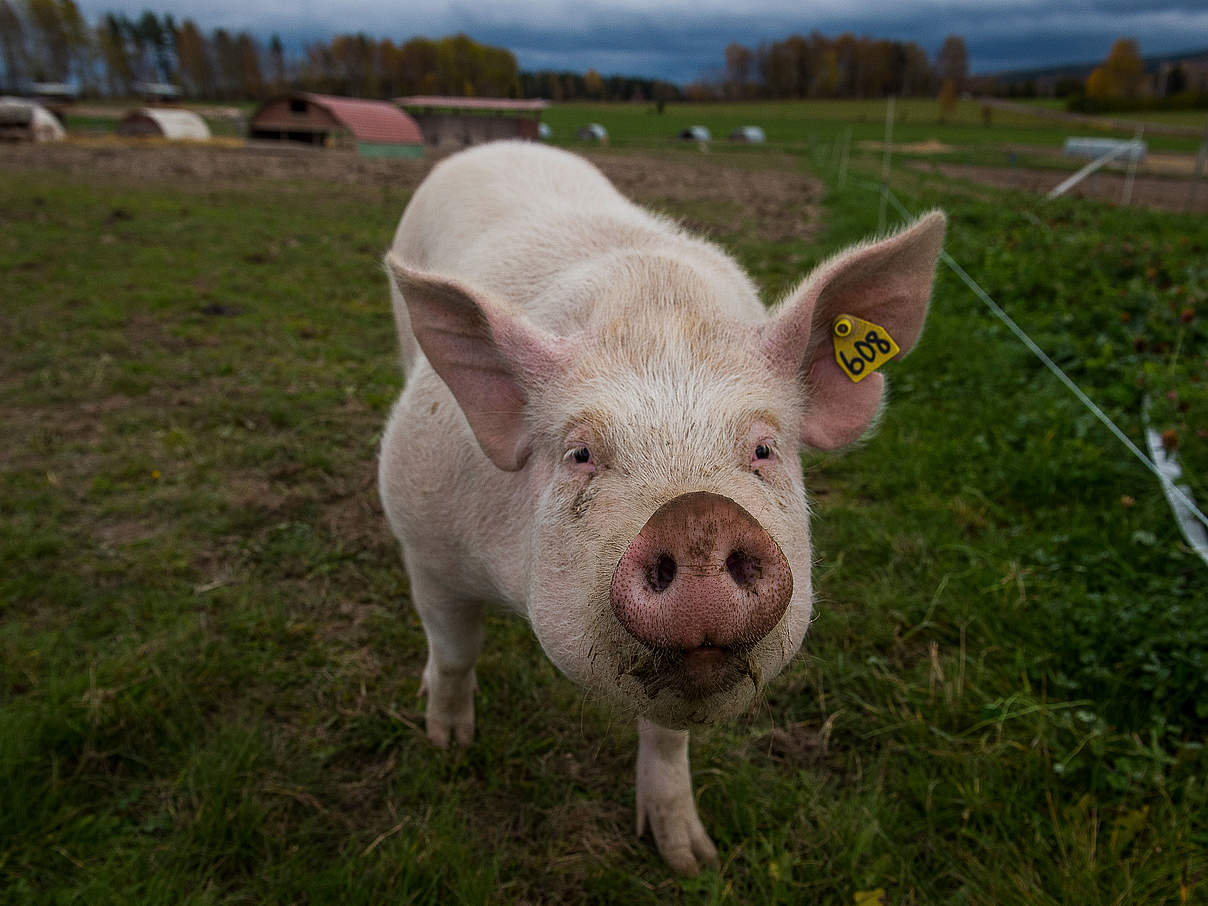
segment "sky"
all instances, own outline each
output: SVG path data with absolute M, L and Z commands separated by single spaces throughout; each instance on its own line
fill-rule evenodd
M 1103 60 L 1115 38 L 1134 37 L 1144 57 L 1208 48 L 1208 0 L 904 0 L 879 4 L 861 0 L 483 0 L 359 0 L 339 4 L 324 0 L 161 0 L 80 0 L 79 5 L 89 22 L 110 11 L 136 17 L 147 8 L 182 19 L 191 18 L 203 29 L 246 30 L 263 41 L 276 32 L 291 49 L 341 33 L 363 33 L 400 42 L 416 35 L 436 38 L 463 31 L 478 42 L 509 48 L 523 70 L 550 69 L 656 77 L 682 83 L 717 74 L 724 65 L 724 48 L 734 40 L 755 49 L 761 42 L 817 31 L 832 38 L 848 31 L 859 36 L 916 42 L 933 58 L 947 34 L 965 38 L 972 74 Z

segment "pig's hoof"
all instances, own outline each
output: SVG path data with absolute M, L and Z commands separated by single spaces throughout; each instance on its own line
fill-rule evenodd
M 472 715 L 467 719 L 448 721 L 429 714 L 426 718 L 426 734 L 431 743 L 442 749 L 447 749 L 453 740 L 460 746 L 468 746 L 473 740 L 473 719 Z
M 689 876 L 696 876 L 703 866 L 712 866 L 718 864 L 718 854 L 716 848 L 707 834 L 691 799 L 686 803 L 677 799 L 658 801 L 638 794 L 638 832 L 640 836 L 648 822 L 660 854 L 668 865 L 678 873 Z
M 472 671 L 455 682 L 442 681 L 434 685 L 431 681 L 430 671 L 425 669 L 419 693 L 428 697 L 425 720 L 427 738 L 438 748 L 447 749 L 452 741 L 462 746 L 468 746 L 473 738 L 475 717 L 473 697 L 477 682 Z

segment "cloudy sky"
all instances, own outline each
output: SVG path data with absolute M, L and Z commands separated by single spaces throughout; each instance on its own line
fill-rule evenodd
M 733 40 L 756 48 L 761 42 L 815 30 L 832 37 L 848 32 L 864 36 L 917 42 L 933 56 L 948 33 L 962 36 L 968 44 L 972 72 L 981 73 L 1102 59 L 1116 37 L 1135 37 L 1145 56 L 1208 48 L 1208 0 L 899 0 L 892 4 L 853 0 L 482 0 L 359 0 L 348 5 L 319 0 L 216 0 L 201 5 L 194 0 L 81 0 L 79 5 L 90 21 L 109 10 L 135 16 L 147 8 L 196 21 L 203 29 L 247 30 L 262 40 L 277 32 L 290 47 L 339 33 L 358 32 L 399 41 L 417 35 L 437 37 L 462 31 L 479 41 L 512 49 L 522 69 L 548 68 L 650 76 L 686 82 L 722 68 L 724 47 Z

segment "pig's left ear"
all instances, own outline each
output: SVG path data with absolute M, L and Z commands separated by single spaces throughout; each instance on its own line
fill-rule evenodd
M 385 260 L 392 279 L 405 301 L 413 334 L 428 361 L 450 389 L 485 455 L 500 469 L 514 471 L 522 468 L 530 453 L 532 441 L 526 411 L 530 391 L 536 384 L 551 379 L 566 367 L 573 350 L 573 341 L 547 333 L 507 306 L 448 278 L 411 269 L 391 253 Z
M 761 345 L 774 367 L 803 381 L 807 405 L 800 440 L 818 449 L 834 449 L 856 441 L 875 418 L 881 403 L 884 379 L 880 373 L 871 373 L 855 383 L 838 365 L 835 354 L 833 325 L 840 315 L 854 316 L 880 326 L 894 339 L 904 356 L 914 345 L 921 333 L 934 280 L 935 267 L 945 233 L 946 217 L 937 210 L 922 217 L 911 226 L 884 240 L 854 247 L 823 263 L 781 304 L 761 333 Z

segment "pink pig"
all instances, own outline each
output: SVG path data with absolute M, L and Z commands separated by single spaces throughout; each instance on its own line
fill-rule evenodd
M 879 371 L 854 382 L 836 363 L 833 325 L 842 314 L 878 324 L 907 353 L 921 333 L 945 227 L 944 215 L 932 212 L 895 236 L 848 250 L 821 265 L 770 312 L 743 271 L 721 250 L 623 198 L 594 166 L 569 153 L 524 143 L 494 143 L 463 152 L 437 165 L 410 200 L 386 259 L 407 383 L 383 434 L 379 480 L 385 512 L 401 545 L 414 603 L 428 637 L 426 734 L 439 747 L 472 741 L 476 662 L 483 643 L 483 607 L 495 603 L 526 617 L 554 665 L 599 701 L 637 717 L 639 734 L 636 792 L 638 834 L 649 824 L 662 856 L 674 869 L 692 875 L 718 855 L 696 812 L 688 759 L 688 729 L 742 713 L 797 652 L 810 621 L 812 596 L 809 510 L 799 460 L 800 448 L 835 449 L 856 441 L 877 417 L 884 387 Z

